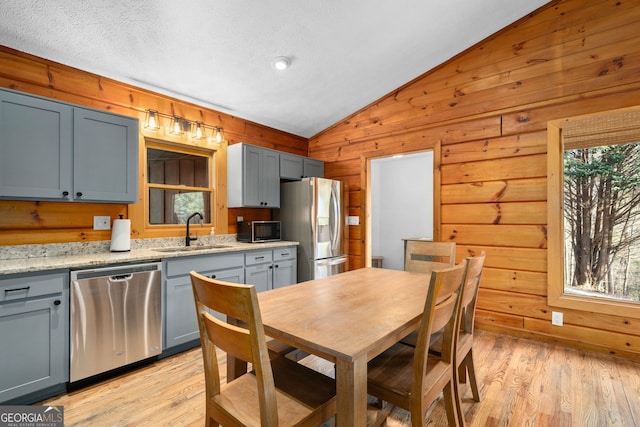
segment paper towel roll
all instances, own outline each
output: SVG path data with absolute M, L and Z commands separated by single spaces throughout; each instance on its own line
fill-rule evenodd
M 130 251 L 130 226 L 131 224 L 129 219 L 116 219 L 113 223 L 112 233 L 111 240 L 111 245 L 110 250 L 113 252 L 119 252 Z

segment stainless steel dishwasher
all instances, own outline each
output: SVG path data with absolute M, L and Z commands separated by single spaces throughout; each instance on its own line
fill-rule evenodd
M 161 282 L 161 262 L 71 271 L 70 338 L 70 382 L 77 381 L 160 354 L 162 349 Z

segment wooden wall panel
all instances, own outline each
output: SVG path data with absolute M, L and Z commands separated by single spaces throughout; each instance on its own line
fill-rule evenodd
M 16 51 L 0 45 L 0 87 L 16 90 L 88 107 L 139 118 L 142 124 L 145 109 L 155 109 L 166 114 L 175 114 L 192 121 L 199 120 L 209 124 L 223 126 L 228 144 L 233 144 L 241 141 L 302 155 L 308 155 L 308 139 L 254 123 L 246 120 L 175 99 Z M 135 238 L 183 236 L 185 226 L 170 226 L 151 231 L 144 229 L 145 218 L 142 201 L 136 205 L 49 202 L 0 201 L 0 245 L 103 240 L 110 240 L 110 232 L 92 230 L 92 215 L 109 215 L 113 220 L 120 214 L 132 219 L 132 234 Z M 216 201 L 216 210 L 221 221 L 216 226 L 216 233 L 223 234 L 236 232 L 236 216 L 241 215 L 248 219 L 271 219 L 271 210 L 235 209 L 227 216 L 226 204 Z M 198 146 L 204 143 L 183 138 L 177 139 L 160 131 L 152 138 L 190 146 Z M 216 181 L 216 190 L 222 194 L 226 192 L 225 178 Z M 144 147 L 143 136 L 141 132 L 140 146 L 141 154 Z M 142 166 L 140 173 L 143 180 L 145 171 Z
M 640 357 L 638 342 L 640 329 L 626 326 L 630 321 L 619 316 L 607 317 L 564 309 L 566 329 L 550 326 L 551 310 L 547 305 L 547 121 L 561 118 L 637 105 L 640 98 L 640 10 L 636 2 L 605 0 L 565 0 L 553 2 L 348 117 L 309 139 L 309 155 L 335 163 L 327 170 L 349 180 L 354 191 L 361 190 L 361 217 L 366 216 L 366 171 L 357 161 L 361 153 L 395 154 L 440 145 L 440 219 L 441 239 L 457 242 L 457 261 L 484 250 L 487 254 L 479 299 L 478 325 L 484 328 L 547 341 L 554 341 L 590 350 L 611 352 L 626 357 Z M 352 269 L 357 258 L 364 264 L 362 246 L 353 244 Z M 360 235 L 363 240 L 367 231 L 360 225 Z M 607 332 L 615 333 L 615 338 L 607 339 Z

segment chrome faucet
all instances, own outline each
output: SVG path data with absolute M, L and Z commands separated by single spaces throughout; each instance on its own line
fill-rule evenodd
M 189 232 L 190 222 L 195 216 L 199 216 L 201 224 L 202 224 L 203 220 L 203 216 L 198 212 L 196 212 L 189 216 L 186 222 L 186 235 L 185 242 L 186 246 L 190 246 L 191 242 L 197 240 L 197 236 L 195 237 L 191 237 Z

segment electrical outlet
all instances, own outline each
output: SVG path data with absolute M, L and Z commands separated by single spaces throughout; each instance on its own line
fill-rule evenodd
M 93 219 L 93 229 L 96 230 L 110 230 L 110 216 L 94 216 Z
M 359 225 L 359 216 L 347 216 L 347 225 Z
M 561 312 L 556 312 L 552 311 L 552 325 L 559 326 L 563 326 L 563 313 Z
M 243 216 L 237 216 L 237 222 L 242 222 L 244 220 Z

